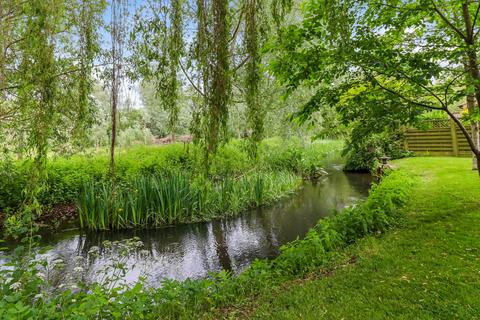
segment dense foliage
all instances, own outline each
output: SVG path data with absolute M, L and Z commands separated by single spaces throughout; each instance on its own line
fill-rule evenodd
M 126 210 L 127 202 L 139 205 L 140 199 L 135 197 L 115 198 L 112 188 L 119 192 L 118 197 L 143 181 L 149 181 L 148 188 L 152 191 L 157 178 L 165 189 L 171 179 L 161 179 L 165 174 L 185 182 L 184 187 L 199 195 L 205 195 L 206 199 L 191 202 L 190 193 L 173 183 L 171 191 L 187 192 L 185 200 L 181 207 L 176 207 L 175 211 L 182 212 L 192 206 L 199 205 L 204 209 L 195 208 L 196 212 L 201 211 L 203 219 L 219 212 L 237 212 L 253 204 L 261 205 L 293 191 L 298 185 L 293 175 L 308 177 L 317 176 L 324 165 L 338 156 L 342 143 L 338 141 L 319 141 L 314 143 L 297 139 L 285 140 L 277 138 L 263 141 L 260 145 L 258 160 L 253 160 L 248 155 L 248 144 L 241 140 L 234 140 L 220 148 L 211 160 L 210 176 L 203 177 L 203 152 L 194 145 L 174 144 L 163 146 L 139 146 L 124 150 L 116 158 L 117 186 L 109 186 L 108 156 L 103 153 L 85 156 L 60 157 L 49 162 L 47 166 L 46 188 L 39 196 L 39 200 L 42 205 L 52 206 L 64 203 L 75 203 L 82 193 L 82 206 L 91 213 L 93 207 L 98 206 L 111 213 L 109 203 L 115 203 L 116 208 L 125 209 L 124 213 L 131 212 Z M 0 189 L 0 210 L 9 212 L 20 206 L 22 199 L 21 192 L 28 178 L 29 161 L 3 162 L 0 173 L 4 179 Z M 262 202 L 252 194 L 259 180 L 266 182 Z M 162 218 L 155 223 L 185 222 L 187 217 L 166 221 Z M 226 196 L 226 192 L 231 198 L 220 200 L 219 195 Z M 147 211 L 137 213 L 146 216 L 152 212 Z M 232 188 L 239 192 L 235 195 L 227 188 Z M 189 215 L 189 220 L 199 220 L 201 216 L 193 218 Z M 137 224 L 145 226 L 146 220 Z M 184 197 L 177 198 L 172 196 L 178 202 Z M 127 225 L 133 221 L 122 221 Z
M 110 183 L 86 183 L 80 194 L 78 202 L 80 225 L 87 228 L 96 229 L 153 228 L 179 223 L 195 222 L 217 218 L 223 218 L 240 212 L 251 207 L 259 207 L 270 203 L 295 191 L 300 185 L 301 179 L 292 172 L 262 172 L 252 173 L 236 178 L 225 178 L 218 182 L 212 182 L 201 178 L 193 179 L 186 174 L 175 173 L 141 176 L 130 181 L 126 187 L 113 189 Z
M 479 3 L 474 1 L 380 1 L 315 1 L 304 1 L 302 21 L 283 28 L 281 34 L 271 46 L 271 51 L 277 57 L 270 63 L 274 72 L 290 92 L 303 85 L 315 88 L 317 92 L 297 115 L 303 121 L 308 120 L 313 112 L 326 106 L 336 106 L 345 123 L 353 123 L 354 131 L 362 127 L 362 134 L 353 134 L 350 140 L 363 140 L 380 134 L 386 136 L 406 125 L 412 124 L 420 113 L 436 109 L 445 113 L 458 125 L 467 139 L 474 154 L 478 154 L 478 129 L 475 121 L 480 101 L 479 70 L 477 58 Z M 458 119 L 453 110 L 464 100 L 471 118 L 472 132 Z M 358 148 L 356 158 L 363 157 L 362 148 Z

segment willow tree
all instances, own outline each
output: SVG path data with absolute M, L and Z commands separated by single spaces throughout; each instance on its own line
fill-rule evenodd
M 112 179 L 115 177 L 115 151 L 117 134 L 118 112 L 121 86 L 124 75 L 124 47 L 126 36 L 126 22 L 128 6 L 128 0 L 113 0 L 111 4 L 111 18 L 110 25 L 111 47 L 110 55 L 111 61 L 111 74 L 110 83 L 111 94 L 110 98 L 111 104 L 111 129 L 110 152 L 110 175 Z
M 246 59 L 245 91 L 244 92 L 247 109 L 247 123 L 249 131 L 250 146 L 249 150 L 252 157 L 257 157 L 257 145 L 263 137 L 264 129 L 264 121 L 266 110 L 265 106 L 259 98 L 260 91 L 260 87 L 262 83 L 262 67 L 264 56 L 263 51 L 269 37 L 274 36 L 277 30 L 282 24 L 286 16 L 290 11 L 293 5 L 293 0 L 274 0 L 270 1 L 250 0 L 244 0 L 243 9 L 245 13 L 244 24 L 244 34 L 243 36 Z
M 252 145 L 252 155 L 256 154 L 256 144 L 262 139 L 264 111 L 258 98 L 261 75 L 262 48 L 267 39 L 267 33 L 273 21 L 280 21 L 288 10 L 291 0 L 244 0 L 237 2 L 225 0 L 198 0 L 188 3 L 195 8 L 191 16 L 185 1 L 178 0 L 166 1 L 158 0 L 148 0 L 137 15 L 136 26 L 132 36 L 135 55 L 133 60 L 136 67 L 136 76 L 155 83 L 160 103 L 169 113 L 169 126 L 172 133 L 178 118 L 178 93 L 182 88 L 179 78 L 187 80 L 195 95 L 192 99 L 195 105 L 191 128 L 195 141 L 204 147 L 207 167 L 209 155 L 216 152 L 218 146 L 228 138 L 227 128 L 232 94 L 233 77 L 245 69 L 246 79 L 241 84 L 247 106 Z M 196 29 L 194 38 L 184 36 L 183 24 Z M 190 44 L 191 50 L 183 50 L 184 44 Z
M 9 116 L 0 124 L 7 133 L 7 146 L 15 145 L 17 151 L 32 157 L 31 168 L 23 194 L 24 198 L 21 210 L 21 217 L 13 216 L 5 221 L 11 229 L 16 228 L 21 232 L 32 226 L 34 218 L 41 213 L 41 206 L 37 197 L 46 190 L 46 170 L 47 156 L 53 145 L 60 143 L 69 138 L 74 127 L 80 122 L 86 121 L 87 117 L 84 111 L 91 109 L 88 104 L 90 70 L 97 47 L 95 43 L 95 26 L 99 19 L 92 18 L 99 15 L 103 8 L 103 1 L 90 1 L 87 6 L 82 0 L 33 0 L 31 1 L 12 1 L 10 6 L 2 7 L 5 16 L 0 21 L 4 50 L 2 54 L 2 104 L 8 105 Z
M 177 131 L 179 112 L 179 92 L 181 85 L 179 77 L 179 71 L 184 50 L 183 29 L 186 0 L 172 0 L 167 2 L 160 0 L 149 0 L 137 14 L 135 27 L 131 35 L 132 44 L 135 48 L 132 60 L 136 70 L 132 78 L 140 78 L 145 82 L 153 82 L 161 107 L 168 112 L 168 132 L 174 136 Z
M 228 113 L 228 106 L 231 92 L 230 83 L 231 76 L 229 68 L 230 64 L 229 53 L 229 36 L 230 32 L 228 14 L 228 0 L 212 0 L 211 7 L 213 18 L 213 26 L 211 35 L 210 48 L 211 52 L 209 64 L 209 74 L 211 78 L 207 83 L 206 92 L 207 105 L 208 109 L 207 114 L 207 126 L 206 139 L 207 151 L 211 153 L 215 152 L 218 146 L 219 140 L 225 137 L 227 127 Z
M 257 157 L 257 143 L 261 140 L 263 132 L 263 118 L 264 118 L 261 106 L 259 103 L 258 96 L 260 77 L 260 72 L 259 63 L 260 65 L 259 42 L 258 13 L 262 10 L 260 1 L 254 0 L 245 0 L 245 26 L 245 45 L 248 56 L 248 61 L 246 65 L 247 70 L 246 81 L 246 91 L 247 117 L 249 126 L 251 129 L 251 153 L 253 157 Z

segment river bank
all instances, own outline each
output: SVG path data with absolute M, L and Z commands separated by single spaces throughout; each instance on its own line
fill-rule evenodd
M 357 244 L 343 249 L 328 267 L 315 270 L 305 278 L 288 281 L 246 302 L 227 309 L 217 309 L 217 316 L 256 319 L 452 319 L 476 319 L 480 313 L 480 301 L 477 296 L 480 291 L 480 273 L 478 267 L 480 263 L 480 181 L 476 172 L 469 169 L 470 158 L 411 158 L 393 162 L 399 169 L 419 177 L 420 182 L 413 187 L 413 196 L 402 210 L 404 218 L 401 227 L 382 236 L 370 236 L 363 239 Z
M 303 279 L 316 270 L 327 267 L 346 246 L 369 234 L 382 234 L 397 224 L 400 217 L 398 211 L 409 199 L 415 180 L 404 172 L 396 171 L 384 178 L 381 184 L 374 188 L 366 201 L 359 205 L 345 209 L 339 213 L 323 219 L 300 240 L 296 240 L 281 248 L 279 256 L 272 260 L 256 260 L 242 272 L 235 276 L 226 271 L 210 274 L 208 278 L 195 280 L 188 279 L 182 282 L 171 280 L 164 280 L 160 288 L 153 288 L 140 281 L 132 287 L 119 284 L 119 275 L 125 275 L 125 260 L 115 261 L 113 266 L 106 265 L 106 278 L 101 283 L 86 285 L 83 279 L 77 279 L 80 284 L 56 293 L 46 294 L 52 288 L 51 284 L 34 275 L 39 273 L 37 268 L 32 269 L 30 259 L 13 259 L 15 270 L 28 270 L 28 280 L 21 277 L 24 273 L 6 273 L 10 278 L 5 284 L 6 289 L 5 299 L 1 300 L 6 314 L 15 311 L 16 306 L 9 297 L 14 293 L 16 297 L 15 301 L 24 304 L 29 302 L 32 296 L 42 296 L 33 306 L 25 308 L 25 313 L 43 315 L 51 308 L 61 310 L 61 315 L 69 317 L 73 316 L 91 318 L 118 318 L 135 319 L 139 317 L 157 319 L 160 315 L 164 318 L 188 318 L 197 317 L 217 318 L 229 310 L 234 310 L 250 301 L 252 297 L 259 297 L 296 279 Z M 131 247 L 137 248 L 139 243 L 135 240 L 124 243 L 113 244 L 117 249 L 124 250 Z M 40 286 L 32 289 L 32 283 L 36 283 Z M 97 250 L 91 254 L 99 254 Z M 28 285 L 28 289 L 23 286 Z
M 338 160 L 344 142 L 331 140 L 311 142 L 298 139 L 271 138 L 261 142 L 257 159 L 251 159 L 248 154 L 246 142 L 242 140 L 233 140 L 222 146 L 210 160 L 209 172 L 206 176 L 201 149 L 194 145 L 173 144 L 162 146 L 142 146 L 121 150 L 116 158 L 116 178 L 113 184 L 109 172 L 108 155 L 103 153 L 55 158 L 48 162 L 46 184 L 38 196 L 39 203 L 43 205 L 44 213 L 36 221 L 43 225 L 54 226 L 65 220 L 79 220 L 81 226 L 88 229 L 101 229 L 155 228 L 171 225 L 212 220 L 237 214 L 245 210 L 271 204 L 296 191 L 303 178 L 317 178 L 323 174 L 323 167 Z M 21 209 L 22 191 L 28 180 L 30 162 L 9 161 L 0 163 L 0 177 L 3 182 L 0 186 L 0 219 L 4 218 L 6 226 L 16 230 L 19 220 L 14 214 Z
M 273 259 L 278 255 L 282 246 L 298 238 L 302 238 L 319 220 L 360 201 L 368 195 L 371 179 L 370 175 L 358 173 L 345 173 L 340 166 L 329 169 L 327 176 L 315 181 L 305 181 L 295 194 L 281 200 L 271 206 L 253 209 L 234 217 L 224 218 L 210 222 L 179 225 L 156 229 L 143 230 L 89 231 L 78 229 L 58 230 L 54 233 L 43 231 L 40 246 L 50 248 L 41 256 L 50 261 L 60 259 L 64 262 L 61 268 L 57 268 L 51 272 L 52 282 L 65 284 L 74 272 L 75 267 L 82 267 L 85 281 L 89 283 L 100 281 L 103 275 L 99 271 L 111 261 L 122 259 L 121 252 L 108 249 L 104 243 L 122 242 L 135 237 L 142 242 L 142 254 L 138 254 L 141 250 L 129 255 L 125 265 L 126 272 L 122 279 L 125 283 L 134 284 L 142 274 L 149 286 L 157 287 L 166 279 L 183 281 L 188 278 L 195 279 L 208 277 L 209 273 L 223 270 L 237 274 L 256 259 Z M 98 256 L 90 257 L 88 253 L 98 247 Z M 9 247 L 14 248 L 14 243 L 5 243 Z M 82 259 L 85 263 L 79 264 L 77 259 Z

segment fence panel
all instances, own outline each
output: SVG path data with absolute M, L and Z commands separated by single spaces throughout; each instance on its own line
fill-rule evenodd
M 424 124 L 429 126 L 429 130 L 422 130 L 414 128 L 407 129 L 405 133 L 405 149 L 420 155 L 445 156 L 449 156 L 466 157 L 471 156 L 471 151 L 467 141 L 463 134 L 453 120 L 430 120 Z

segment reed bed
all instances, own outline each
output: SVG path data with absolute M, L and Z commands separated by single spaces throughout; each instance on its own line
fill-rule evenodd
M 157 228 L 161 226 L 179 223 L 206 220 L 221 216 L 233 215 L 249 208 L 262 206 L 270 203 L 296 190 L 300 183 L 300 179 L 297 175 L 287 172 L 257 172 L 238 178 L 226 178 L 216 182 L 190 177 L 187 173 L 177 172 L 172 172 L 156 175 L 141 175 L 134 178 L 125 185 L 119 186 L 110 183 L 90 181 L 84 184 L 77 202 L 81 227 L 97 230 L 136 228 Z

